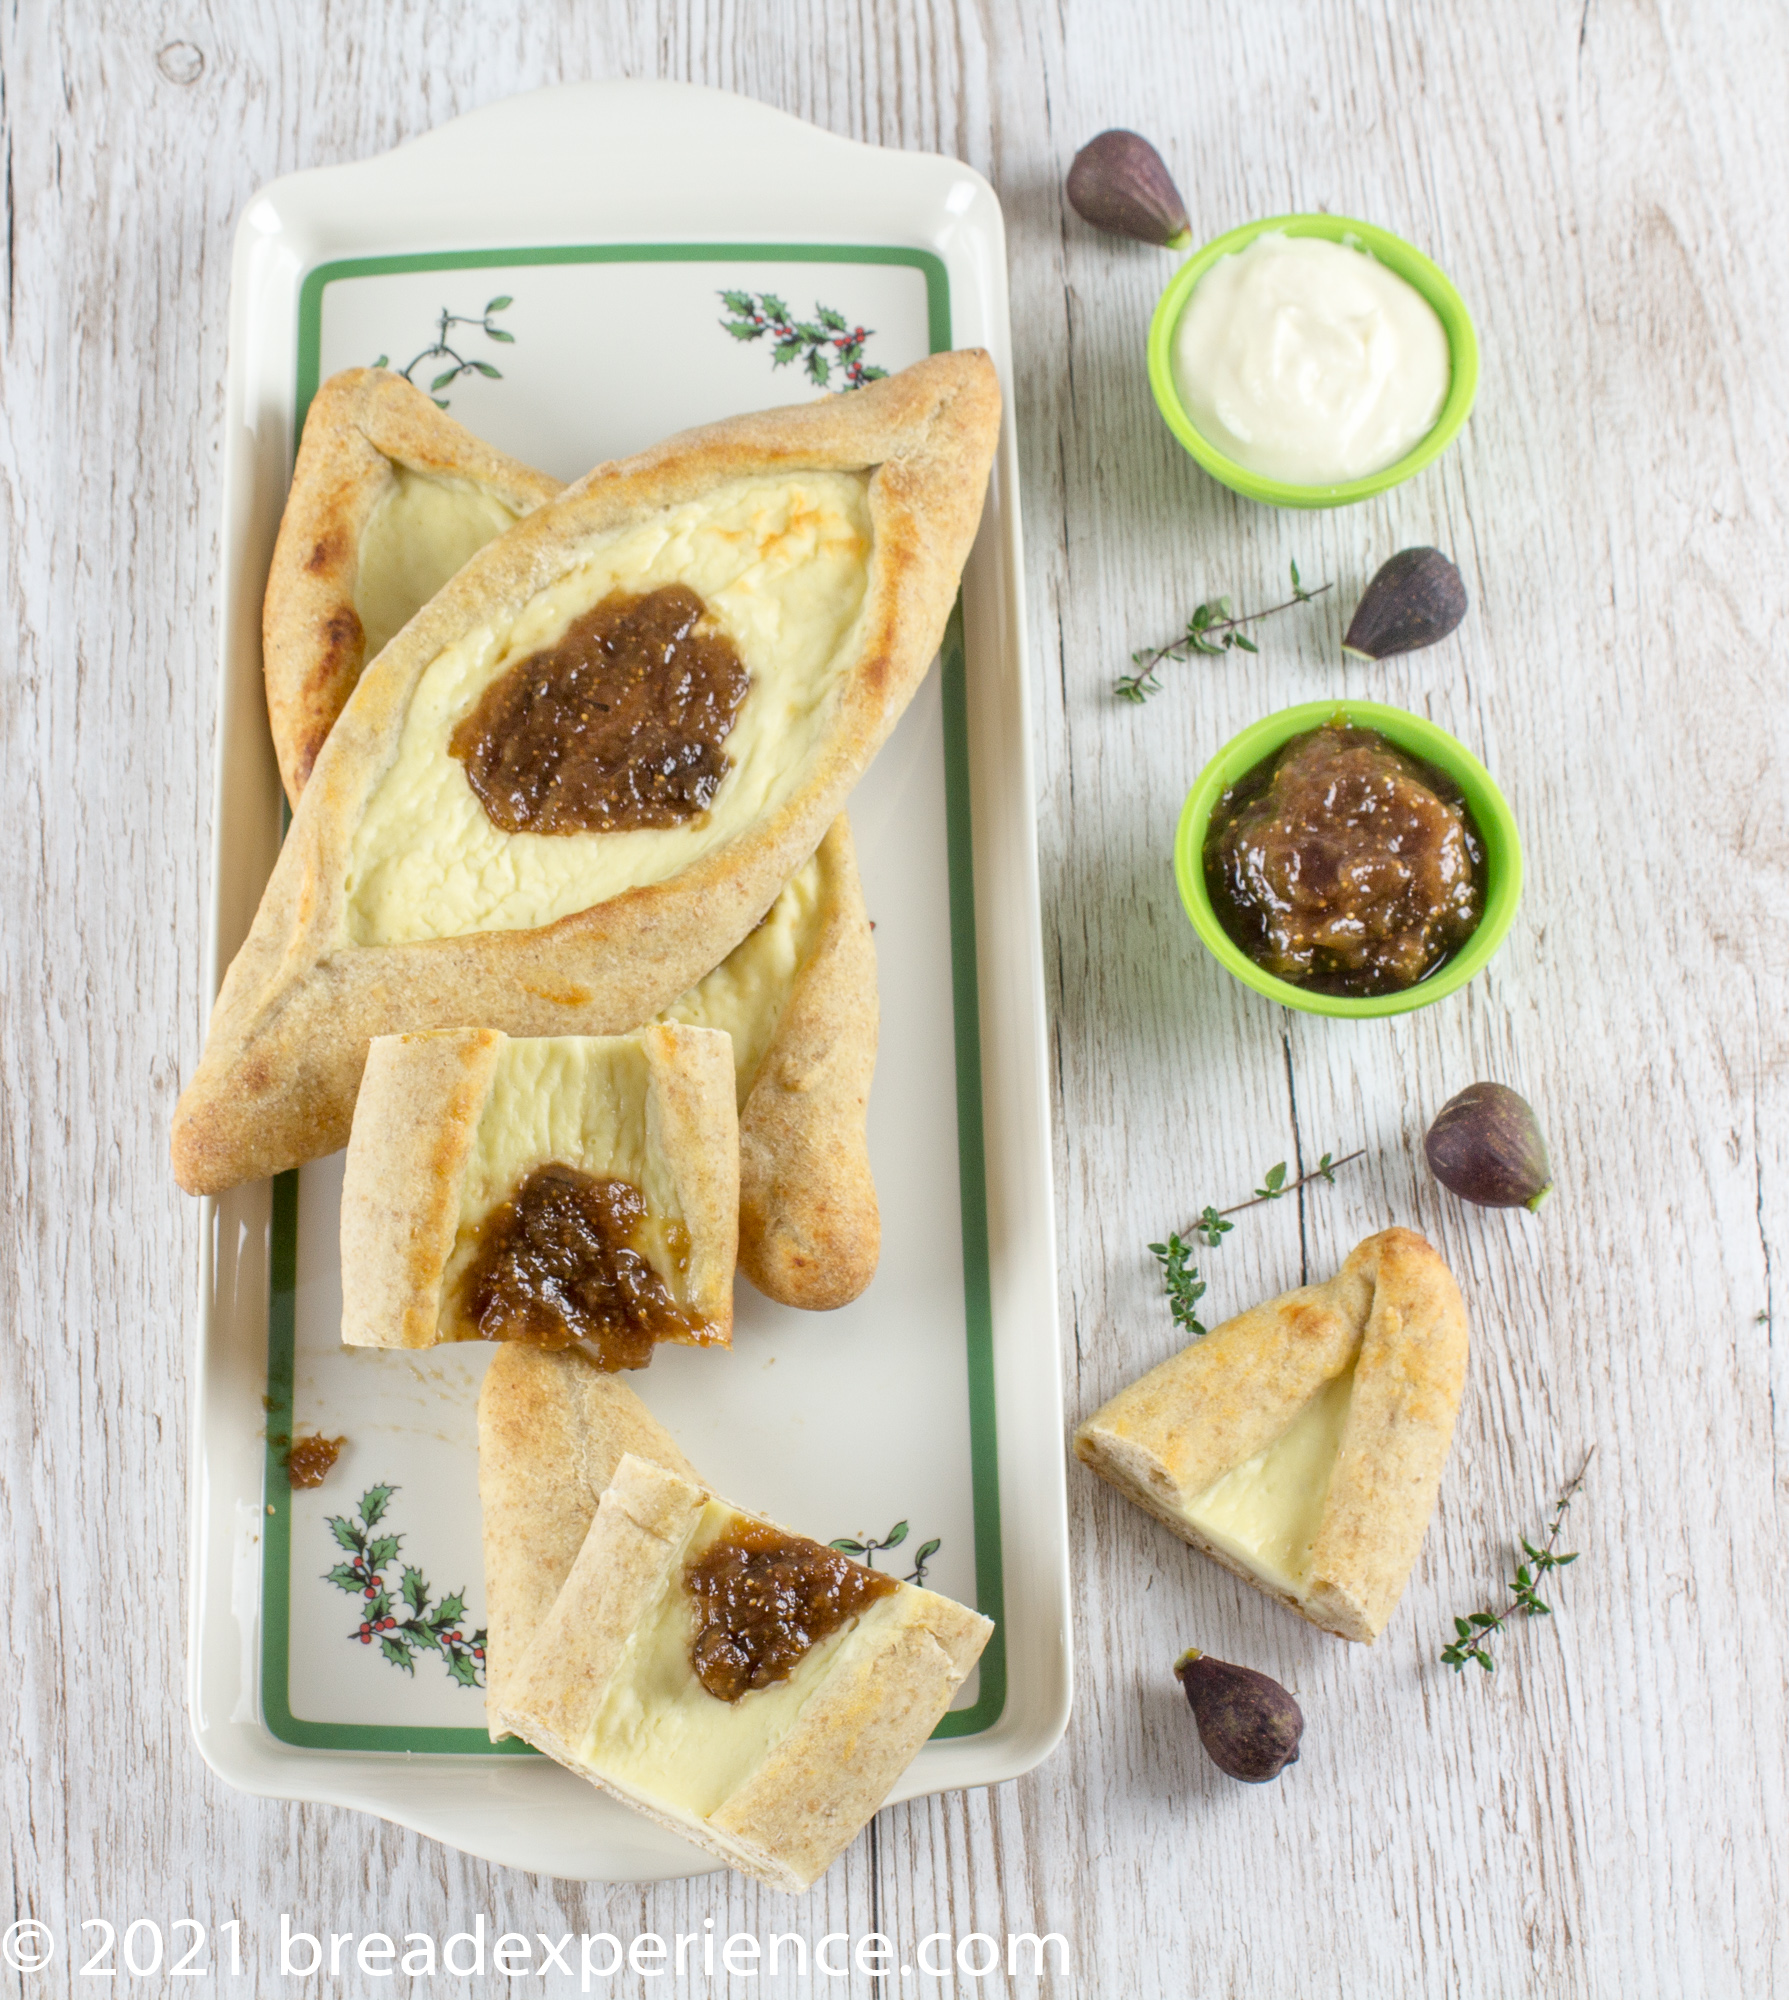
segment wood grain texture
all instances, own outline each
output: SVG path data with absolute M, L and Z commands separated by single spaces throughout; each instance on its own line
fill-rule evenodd
M 1073 1972 L 1010 1989 L 1084 1995 L 1759 1995 L 1788 1989 L 1784 1526 L 1789 1504 L 1789 1363 L 1776 1334 L 1789 1126 L 1789 564 L 1784 563 L 1789 23 L 1760 1 L 1509 7 L 985 0 L 430 4 L 14 5 L 0 10 L 7 244 L 0 366 L 0 733 L 0 1180 L 3 1758 L 7 1900 L 68 1938 L 89 1915 L 350 1930 L 684 1931 L 1063 1932 Z M 1423 1229 L 1454 1264 L 1474 1318 L 1475 1356 L 1440 1511 L 1402 1609 L 1370 1653 L 1302 1627 L 1072 1470 L 1079 1702 L 1063 1749 L 1022 1783 L 892 1809 L 809 1899 L 716 1880 L 614 1891 L 520 1878 L 357 1815 L 236 1796 L 199 1763 L 183 1716 L 184 1460 L 199 1224 L 166 1171 L 166 1116 L 198 1049 L 212 786 L 218 478 L 230 230 L 250 191 L 280 172 L 364 156 L 518 88 L 613 75 L 683 77 L 745 92 L 853 138 L 960 155 L 989 175 L 1008 208 L 1036 694 L 1068 1409 L 1078 1418 L 1175 1343 L 1142 1245 L 1283 1158 L 1368 1147 L 1336 1187 L 1251 1213 L 1205 1262 L 1217 1315 L 1334 1269 L 1359 1236 L 1395 1221 Z M 1140 342 L 1168 257 L 1089 232 L 1059 192 L 1073 149 L 1110 123 L 1157 134 L 1204 237 L 1261 213 L 1319 206 L 1383 222 L 1436 254 L 1474 308 L 1485 354 L 1479 408 L 1458 448 L 1409 488 L 1339 515 L 1276 514 L 1231 498 L 1181 455 L 1150 406 Z M 1453 728 L 1499 775 L 1525 834 L 1530 887 L 1509 945 L 1466 995 L 1428 1012 L 1364 1026 L 1281 1015 L 1226 981 L 1181 918 L 1166 859 L 1180 797 L 1209 751 L 1269 707 L 1338 693 L 1387 697 Z M 1522 1088 L 1547 1124 L 1562 1190 L 1539 1219 L 1463 1210 L 1421 1167 L 1426 1116 L 1481 1075 Z M 1232 1786 L 1202 1760 L 1167 1668 L 1191 1641 L 1287 1679 L 1310 1717 L 1303 1762 L 1270 1790 Z M 1434 1659 L 1450 1614 L 1482 1599 L 1588 1444 L 1598 1446 L 1551 1627 L 1511 1632 L 1498 1675 L 1456 1681 Z M 1339 662 L 1340 624 L 1368 574 L 1400 545 L 1451 548 L 1474 599 L 1457 639 L 1379 667 Z M 1291 558 L 1337 591 L 1264 631 L 1262 654 L 1185 667 L 1145 712 L 1109 699 L 1128 649 L 1171 632 L 1200 595 L 1273 589 Z M 943 1983 L 851 1977 L 814 1990 L 937 1993 Z M 718 1980 L 714 1992 L 807 1991 L 807 1984 Z

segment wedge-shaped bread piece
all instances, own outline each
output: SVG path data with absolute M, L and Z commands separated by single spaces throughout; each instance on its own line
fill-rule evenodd
M 560 1347 L 578 1339 L 607 1368 L 645 1366 L 657 1340 L 724 1345 L 730 1340 L 738 1210 L 738 1148 L 733 1059 L 728 1037 L 710 1029 L 655 1024 L 628 1036 L 513 1039 L 495 1030 L 459 1030 L 380 1038 L 373 1045 L 348 1150 L 341 1207 L 343 1338 L 350 1345 L 410 1348 L 475 1337 L 514 1338 Z
M 662 1018 L 724 1030 L 732 1036 L 740 1126 L 739 1266 L 762 1292 L 780 1303 L 808 1309 L 831 1309 L 855 1299 L 874 1275 L 879 1255 L 879 1213 L 867 1147 L 866 1121 L 878 1026 L 875 952 L 847 820 L 842 814 L 760 923 L 713 972 L 668 1007 Z
M 479 1486 L 483 1526 L 487 1704 L 493 1715 L 511 1675 L 568 1576 L 605 1490 L 622 1458 L 631 1453 L 692 1481 L 698 1477 L 669 1435 L 619 1376 L 601 1370 L 576 1349 L 550 1350 L 523 1343 L 505 1343 L 496 1350 L 484 1379 L 478 1404 Z
M 505 1728 L 737 1869 L 782 1890 L 801 1891 L 818 1878 L 864 1826 L 931 1733 L 992 1633 L 991 1622 L 939 1595 L 863 1568 L 831 1550 L 742 1513 L 689 1480 L 631 1455 L 617 1468 L 566 1583 L 491 1712 L 493 1726 Z M 833 1596 L 845 1622 L 794 1631 L 765 1619 L 766 1599 L 801 1605 L 789 1623 L 818 1619 L 808 1593 Z
M 472 435 L 401 375 L 383 369 L 350 369 L 324 382 L 310 405 L 269 574 L 263 614 L 264 670 L 270 722 L 286 796 L 295 806 L 322 745 L 365 666 L 476 550 L 562 490 L 559 482 L 507 456 Z
M 1343 1638 L 1371 1642 L 1383 1628 L 1404 1588 L 1430 1518 L 1455 1423 L 1467 1363 L 1467 1322 L 1458 1287 L 1438 1253 L 1414 1232 L 1396 1227 L 1362 1241 L 1331 1282 L 1293 1291 L 1233 1319 L 1133 1383 L 1078 1427 L 1074 1450 L 1095 1472 L 1194 1546 L 1305 1618 Z
M 819 841 L 933 658 L 978 521 L 999 422 L 999 389 L 986 355 L 945 353 L 851 394 L 710 426 L 591 473 L 477 553 L 367 668 L 318 757 L 250 932 L 223 982 L 200 1064 L 175 1113 L 172 1154 L 182 1186 L 206 1193 L 294 1165 L 344 1144 L 368 1044 L 375 1034 L 478 1025 L 521 1035 L 622 1032 L 664 1009 L 739 944 Z M 527 689 L 552 683 L 568 653 L 608 644 L 596 627 L 685 591 L 703 607 L 691 641 L 735 651 L 744 692 L 723 742 L 678 734 L 623 776 L 677 823 L 508 832 L 499 822 L 512 749 L 525 766 L 520 810 L 559 796 L 539 773 L 584 725 L 547 702 L 541 740 L 528 736 Z M 654 791 L 660 779 L 697 788 L 668 803 Z M 467 773 L 489 751 L 480 793 Z M 707 694 L 693 704 L 718 729 Z

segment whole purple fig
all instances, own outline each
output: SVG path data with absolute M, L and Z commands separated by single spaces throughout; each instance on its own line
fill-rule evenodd
M 1078 152 L 1067 176 L 1067 197 L 1077 212 L 1094 226 L 1172 249 L 1185 249 L 1191 242 L 1190 225 L 1183 200 L 1158 152 L 1146 139 L 1129 130 L 1115 129 L 1101 133 Z
M 1285 1767 L 1298 1759 L 1304 1718 L 1297 1702 L 1279 1682 L 1255 1670 L 1214 1659 L 1190 1647 L 1175 1665 L 1205 1749 L 1219 1769 L 1243 1782 L 1262 1783 L 1276 1779 Z
M 1443 1185 L 1468 1202 L 1491 1207 L 1523 1206 L 1535 1212 L 1553 1186 L 1546 1144 L 1533 1110 L 1518 1093 L 1498 1083 L 1480 1082 L 1469 1086 L 1444 1104 L 1425 1136 L 1425 1153 L 1432 1172 Z
M 1370 580 L 1343 639 L 1343 650 L 1374 661 L 1434 644 L 1457 629 L 1468 610 L 1468 596 L 1460 572 L 1447 556 L 1431 546 L 1405 549 L 1388 560 Z

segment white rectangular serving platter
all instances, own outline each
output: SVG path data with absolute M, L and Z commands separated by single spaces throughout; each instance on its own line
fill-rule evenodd
M 682 84 L 569 85 L 496 104 L 373 161 L 286 177 L 252 199 L 238 228 L 231 302 L 214 900 L 207 989 L 213 992 L 253 915 L 283 824 L 260 677 L 259 606 L 304 407 L 330 372 L 388 356 L 480 436 L 564 479 L 692 423 L 845 388 L 847 362 L 892 371 L 941 346 L 984 346 L 994 356 L 1008 404 L 986 512 L 942 658 L 850 803 L 878 955 L 882 1030 L 869 1130 L 884 1227 L 881 1268 L 863 1299 L 832 1315 L 773 1307 L 740 1280 L 733 1352 L 669 1350 L 633 1382 L 711 1483 L 729 1498 L 982 1607 L 998 1627 L 980 1668 L 893 1798 L 1014 1778 L 1048 1755 L 1065 1726 L 1070 1698 L 1068 1580 L 1042 984 L 1003 223 L 991 189 L 960 163 L 847 143 L 747 100 Z M 473 1344 L 406 1356 L 340 1347 L 339 1156 L 206 1204 L 191 1490 L 190 1702 L 200 1751 L 223 1778 L 251 1792 L 360 1807 L 492 1860 L 565 1877 L 639 1881 L 706 1871 L 713 1861 L 529 1751 L 485 1738 L 474 1403 L 489 1350 Z M 345 1559 L 372 1544 L 411 1640 L 366 1639 Z M 291 1494 L 279 1450 L 293 1426 L 349 1438 L 323 1488 Z

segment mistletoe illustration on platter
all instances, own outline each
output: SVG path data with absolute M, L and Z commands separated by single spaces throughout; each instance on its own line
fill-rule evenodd
M 888 371 L 864 361 L 864 345 L 875 330 L 850 324 L 839 312 L 816 302 L 813 320 L 796 320 L 787 302 L 776 294 L 725 290 L 719 293 L 730 315 L 719 323 L 737 342 L 755 341 L 768 335 L 772 341 L 772 366 L 781 367 L 801 361 L 808 378 L 819 388 L 830 388 L 836 370 L 844 374 L 840 394 L 885 377 Z
M 361 1622 L 346 1637 L 367 1646 L 377 1641 L 385 1660 L 414 1676 L 414 1654 L 432 1651 L 441 1657 L 451 1678 L 462 1687 L 483 1687 L 486 1628 L 466 1629 L 464 1591 L 452 1592 L 431 1607 L 429 1586 L 423 1571 L 405 1562 L 395 1595 L 387 1583 L 387 1572 L 398 1567 L 403 1535 L 375 1532 L 384 1521 L 395 1486 L 375 1484 L 362 1495 L 355 1515 L 327 1517 L 331 1533 L 348 1558 L 327 1572 L 326 1580 L 363 1601 Z
M 875 1555 L 901 1546 L 907 1540 L 911 1525 L 904 1519 L 895 1524 L 886 1537 L 879 1540 L 860 1533 L 859 1537 L 835 1539 L 827 1545 L 854 1558 L 873 1570 L 876 1566 Z M 918 1585 L 923 1585 L 928 1564 L 941 1547 L 941 1539 L 934 1538 L 922 1544 L 916 1554 L 914 1567 L 903 1580 Z
M 475 373 L 490 379 L 501 379 L 501 371 L 492 363 L 461 354 L 448 338 L 452 329 L 459 326 L 479 327 L 492 342 L 514 344 L 515 334 L 493 323 L 493 317 L 514 303 L 512 295 L 499 295 L 489 300 L 481 315 L 456 315 L 444 306 L 440 312 L 435 342 L 421 351 L 398 372 L 415 385 L 414 370 L 429 360 L 445 360 L 449 365 L 435 374 L 427 388 L 439 408 L 448 408 L 448 401 L 438 393 L 466 374 Z M 379 368 L 390 367 L 389 356 L 382 354 L 372 365 Z

